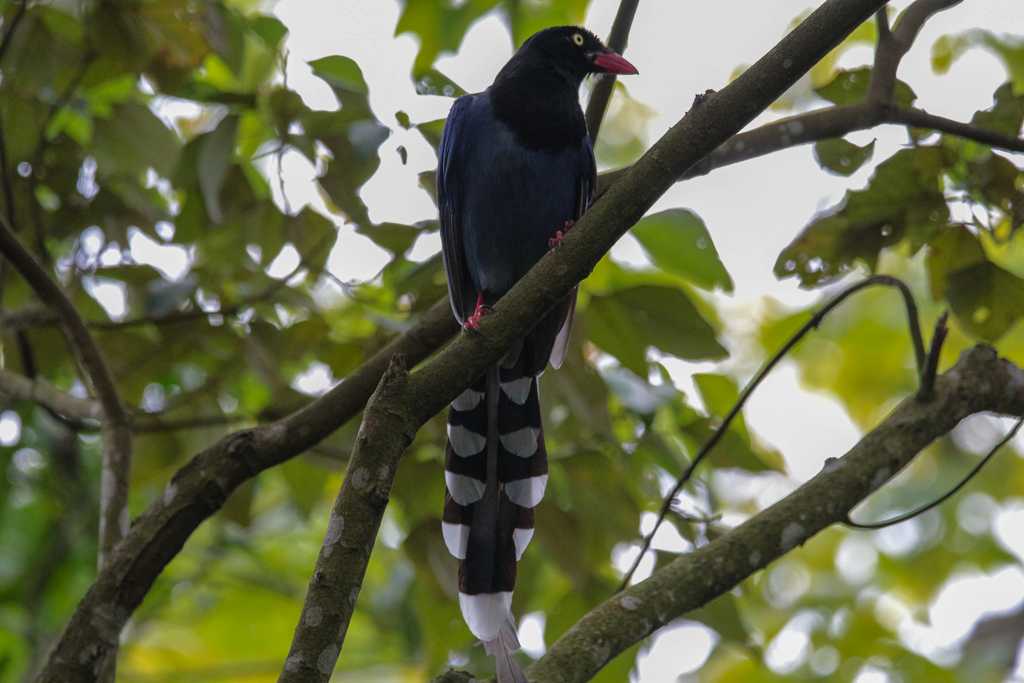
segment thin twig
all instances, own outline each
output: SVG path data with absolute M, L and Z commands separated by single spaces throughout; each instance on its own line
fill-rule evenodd
M 888 30 L 886 17 L 884 31 L 881 22 L 867 99 L 871 103 L 879 104 L 891 101 L 896 82 L 897 71 L 902 60 L 914 43 L 919 32 L 927 20 L 936 13 L 959 4 L 962 0 L 915 0 L 897 19 L 892 29 Z
M 598 79 L 591 93 L 585 116 L 587 126 L 592 141 L 596 142 L 601 125 L 617 78 L 612 74 L 606 74 Z M 629 34 L 640 0 L 621 0 L 613 24 L 607 43 L 609 48 L 621 54 L 625 51 Z
M 921 371 L 919 387 L 917 397 L 919 401 L 927 401 L 932 397 L 937 370 L 942 347 L 948 333 L 947 323 L 948 315 L 947 311 L 942 313 L 935 325 L 931 343 L 924 367 Z
M 39 202 L 36 198 L 36 190 L 45 153 L 50 143 L 48 136 L 48 128 L 56 116 L 70 101 L 92 63 L 93 53 L 88 52 L 82 56 L 78 68 L 63 90 L 49 108 L 40 129 L 40 135 L 31 157 L 29 179 L 29 204 L 31 209 L 37 253 L 47 266 L 52 266 L 52 258 L 46 245 L 46 231 Z M 12 218 L 11 223 L 16 223 Z
M 18 6 L 14 16 L 11 20 L 10 24 L 0 41 L 0 61 L 1 63 L 11 43 L 18 26 L 26 14 L 30 0 L 22 0 Z
M 1018 420 L 1007 434 L 989 450 L 989 451 L 955 486 L 938 498 L 913 510 L 886 520 L 868 523 L 855 522 L 848 515 L 842 523 L 846 526 L 857 529 L 866 530 L 876 530 L 899 524 L 921 515 L 940 505 L 955 494 L 974 478 L 1002 447 L 1014 438 L 1024 423 L 1024 416 Z
M 943 117 L 931 114 L 921 109 L 896 107 L 887 107 L 884 116 L 886 122 L 930 129 L 968 139 L 996 148 L 1017 152 L 1024 152 L 1024 138 L 1017 138 L 981 128 L 968 123 L 963 123 Z
M 731 422 L 738 415 L 749 398 L 771 371 L 805 335 L 817 327 L 832 310 L 852 295 L 868 287 L 879 285 L 897 288 L 902 296 L 906 309 L 910 334 L 915 353 L 919 377 L 925 368 L 926 358 L 915 299 L 906 284 L 896 278 L 885 275 L 876 275 L 861 281 L 845 289 L 828 302 L 791 336 L 775 354 L 764 364 L 747 384 L 716 430 L 704 444 L 664 498 L 655 524 L 649 533 L 645 535 L 639 553 L 624 576 L 616 592 L 621 592 L 629 583 L 654 537 L 673 505 L 675 498 L 692 477 L 696 469 L 725 435 Z

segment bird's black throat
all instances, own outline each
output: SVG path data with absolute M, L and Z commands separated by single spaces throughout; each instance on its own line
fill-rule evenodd
M 556 69 L 544 68 L 540 65 L 530 65 L 523 68 L 503 70 L 488 91 L 496 117 L 512 130 L 523 145 L 529 148 L 555 150 L 570 148 L 578 148 L 587 133 L 586 123 L 578 99 L 579 81 Z

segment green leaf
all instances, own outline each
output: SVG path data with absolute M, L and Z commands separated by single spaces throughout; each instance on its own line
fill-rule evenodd
M 837 105 L 846 105 L 860 103 L 866 99 L 872 71 L 866 67 L 850 70 L 840 70 L 829 83 L 815 90 L 819 96 Z M 894 87 L 893 98 L 894 103 L 900 106 L 909 107 L 916 99 L 916 95 L 910 87 L 902 81 L 897 80 Z
M 946 231 L 930 246 L 927 263 L 930 284 L 933 296 L 946 298 L 962 327 L 971 334 L 989 341 L 995 341 L 1005 334 L 1024 314 L 1024 280 L 992 263 L 987 258 L 980 242 L 967 229 L 957 228 Z
M 466 94 L 465 90 L 447 76 L 435 68 L 430 68 L 417 76 L 415 86 L 417 94 L 422 95 L 429 95 L 449 97 L 459 97 Z
M 757 445 L 748 430 L 741 412 L 733 419 L 723 442 L 716 449 L 714 459 L 718 466 L 738 467 L 752 471 L 770 470 L 783 471 L 785 462 L 779 452 Z M 697 443 L 702 444 L 709 438 L 711 433 L 739 400 L 739 387 L 734 379 L 725 375 L 714 373 L 697 373 L 692 376 L 708 413 L 715 420 L 699 419 L 685 427 L 685 431 L 693 437 Z
M 697 373 L 692 376 L 702 400 L 709 414 L 723 419 L 737 402 L 739 398 L 739 388 L 734 379 L 725 375 L 714 373 Z M 731 428 L 741 434 L 744 438 L 748 438 L 747 429 L 741 413 L 734 418 Z
M 970 49 L 980 47 L 994 53 L 1003 63 L 1009 73 L 1014 94 L 1024 94 L 1024 38 L 1007 34 L 997 35 L 987 30 L 974 29 L 960 34 L 941 36 L 932 46 L 932 66 L 934 71 L 940 74 L 945 73 L 951 68 L 952 64 Z
M 652 415 L 661 406 L 676 398 L 677 394 L 675 388 L 667 384 L 653 385 L 640 379 L 637 375 L 616 367 L 610 367 L 601 371 L 601 375 L 612 390 L 619 398 L 625 406 L 637 413 Z
M 415 227 L 394 223 L 383 223 L 372 226 L 358 228 L 357 232 L 366 235 L 378 245 L 397 256 L 403 255 L 410 248 L 421 233 L 421 230 Z
M 813 286 L 828 282 L 846 273 L 859 261 L 873 271 L 881 250 L 905 240 L 915 252 L 948 222 L 949 212 L 942 189 L 942 177 L 945 161 L 942 148 L 933 146 L 901 150 L 878 166 L 865 189 L 847 192 L 842 203 L 823 216 L 815 219 L 782 251 L 775 265 L 775 274 L 781 278 L 797 276 L 803 286 Z
M 1014 94 L 1012 85 L 1008 82 L 1000 86 L 993 95 L 993 106 L 989 109 L 976 112 L 972 119 L 972 124 L 986 129 L 996 131 L 1014 137 L 1018 136 L 1024 123 L 1024 92 Z
M 439 148 L 446 119 L 439 119 L 416 124 L 415 127 L 431 146 L 435 150 Z
M 324 469 L 312 462 L 308 455 L 300 455 L 281 464 L 279 469 L 287 485 L 292 503 L 299 510 L 303 517 L 307 519 L 319 502 L 326 483 Z
M 126 103 L 116 107 L 110 117 L 96 121 L 93 138 L 96 161 L 101 172 L 107 174 L 121 173 L 139 175 L 152 167 L 160 176 L 169 177 L 174 170 L 181 146 L 178 136 L 171 130 L 146 106 L 134 103 Z
M 996 341 L 1012 327 L 1024 314 L 1024 280 L 992 263 L 984 263 L 953 272 L 948 278 L 947 297 L 955 314 L 964 328 L 974 335 L 989 341 Z
M 814 150 L 815 157 L 819 164 L 825 169 L 841 176 L 849 176 L 856 172 L 863 164 L 871 158 L 874 150 L 874 141 L 862 147 L 841 138 L 832 138 L 815 143 Z
M 695 213 L 684 209 L 673 209 L 646 216 L 633 228 L 632 233 L 639 241 L 653 262 L 662 269 L 680 276 L 705 289 L 720 288 L 728 293 L 733 291 L 733 282 L 721 261 L 705 224 Z
M 341 91 L 368 95 L 368 87 L 357 63 L 353 60 L 347 57 L 339 55 L 334 55 L 314 60 L 309 63 L 315 75 L 327 82 L 333 89 Z
M 214 223 L 220 223 L 223 218 L 220 201 L 220 194 L 228 169 L 234 158 L 235 141 L 239 120 L 236 115 L 229 115 L 222 120 L 215 130 L 203 136 L 199 144 L 197 164 L 199 185 L 202 192 L 207 214 Z
M 458 49 L 466 32 L 472 23 L 499 3 L 498 0 L 467 0 L 463 2 L 453 3 L 446 0 L 404 0 L 404 6 L 396 27 L 396 35 L 411 33 L 419 37 L 419 48 L 413 68 L 413 74 L 418 75 L 427 71 L 442 52 L 453 52 Z
M 315 269 L 323 266 L 329 253 L 332 241 L 336 234 L 335 225 L 328 219 L 308 206 L 302 209 L 298 214 L 288 219 L 285 228 L 287 237 L 309 265 Z
M 271 50 L 277 50 L 281 42 L 288 33 L 287 27 L 276 17 L 265 15 L 257 15 L 249 20 L 250 26 L 254 33 L 262 39 Z
M 717 340 L 713 329 L 704 319 L 686 294 L 677 289 L 650 285 L 643 285 L 617 291 L 608 295 L 592 297 L 586 309 L 586 327 L 593 342 L 620 360 L 622 364 L 642 378 L 647 378 L 646 349 L 652 346 L 677 357 L 693 360 L 721 359 L 728 354 Z

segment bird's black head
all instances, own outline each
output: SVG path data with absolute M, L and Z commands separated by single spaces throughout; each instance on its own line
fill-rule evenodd
M 516 65 L 547 68 L 558 72 L 578 84 L 586 75 L 595 73 L 636 74 L 638 70 L 621 56 L 604 46 L 596 36 L 586 29 L 574 26 L 562 26 L 545 29 L 531 36 L 522 46 L 509 63 L 510 68 Z

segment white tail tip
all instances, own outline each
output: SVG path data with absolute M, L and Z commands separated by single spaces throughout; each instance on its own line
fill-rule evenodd
M 472 633 L 480 640 L 486 643 L 495 640 L 504 625 L 511 620 L 510 608 L 511 604 L 512 592 L 485 593 L 471 595 L 459 592 L 459 601 L 461 610 L 464 620 Z

